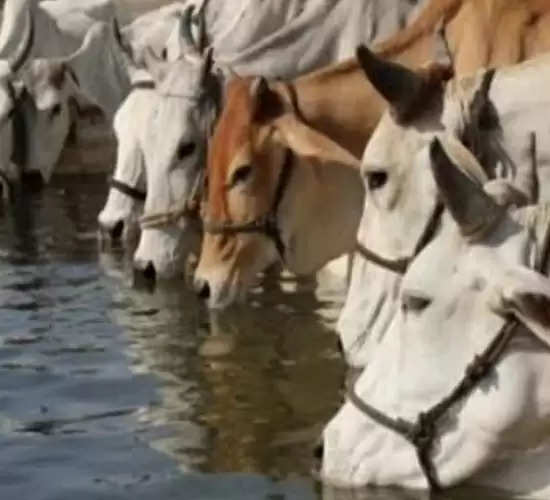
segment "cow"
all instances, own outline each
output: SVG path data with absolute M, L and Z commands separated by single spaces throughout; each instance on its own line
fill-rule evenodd
M 216 66 L 224 71 L 227 78 L 231 78 L 235 72 L 239 74 L 262 74 L 274 77 L 290 77 L 339 59 L 350 54 L 357 40 L 371 41 L 399 28 L 411 14 L 411 2 L 383 2 L 373 1 L 362 4 L 346 0 L 330 4 L 313 3 L 309 1 L 272 3 L 263 4 L 259 12 L 257 4 L 247 0 L 238 5 L 209 2 L 200 13 L 193 12 L 192 28 L 203 26 L 204 34 L 197 33 L 191 46 L 201 46 L 200 40 L 205 38 L 214 49 Z M 109 203 L 102 212 L 101 225 L 108 230 L 128 224 L 137 219 L 142 205 L 138 199 L 124 201 L 119 193 L 109 198 Z M 177 130 L 177 124 L 165 123 L 161 125 L 165 130 Z M 159 169 L 159 175 L 165 175 L 165 166 L 154 164 L 149 167 Z M 115 172 L 115 177 L 125 184 L 124 173 Z M 243 11 L 242 17 L 234 17 L 234 11 Z M 182 115 L 186 115 L 185 103 L 181 103 Z M 120 201 L 120 205 L 110 203 L 115 197 Z M 135 234 L 135 230 L 129 229 L 128 234 Z M 278 23 L 285 23 L 282 29 Z M 171 147 L 176 147 L 177 139 Z M 308 28 L 318 26 L 315 30 Z
M 385 114 L 363 153 L 362 174 L 369 192 L 358 232 L 359 251 L 346 304 L 339 321 L 339 330 L 348 362 L 355 366 L 362 366 L 368 361 L 371 348 L 384 334 L 396 309 L 401 272 L 406 261 L 416 253 L 437 223 L 439 210 L 433 181 L 423 161 L 430 140 L 436 135 L 448 133 L 468 146 L 485 167 L 489 177 L 510 177 L 514 179 L 516 202 L 521 203 L 533 188 L 525 179 L 532 165 L 533 148 L 530 133 L 535 131 L 537 140 L 535 153 L 540 171 L 545 172 L 547 143 L 545 125 L 542 116 L 549 76 L 547 55 L 514 67 L 479 72 L 470 77 L 447 81 L 452 72 L 430 65 L 414 73 L 402 66 L 388 66 L 366 49 L 360 49 L 359 55 L 370 83 L 375 85 L 390 105 L 390 111 Z M 529 57 L 550 48 L 550 40 L 543 35 L 549 19 L 550 4 L 546 4 L 545 11 L 533 17 L 524 36 L 533 43 L 528 44 L 529 52 L 505 51 L 515 58 Z M 544 172 L 541 179 L 541 195 L 547 200 L 548 183 Z M 493 66 L 502 60 L 487 59 L 487 65 Z M 514 39 L 516 45 L 524 39 Z M 520 94 L 521 99 L 509 99 Z M 501 54 L 495 47 L 493 54 Z M 507 37 L 506 42 L 515 47 Z
M 94 21 L 94 16 L 107 15 L 108 3 L 104 0 L 89 1 L 78 10 L 64 2 L 47 2 L 34 6 L 25 1 L 7 2 L 4 8 L 0 41 L 0 54 L 6 55 L 18 51 L 18 47 L 25 47 L 25 56 L 15 72 L 12 67 L 8 78 L 13 84 L 10 99 L 2 104 L 2 113 L 11 113 L 11 119 L 3 121 L 3 156 L 0 170 L 5 174 L 4 185 L 14 184 L 24 173 L 38 171 L 47 179 L 52 166 L 57 159 L 70 129 L 71 118 L 69 97 L 73 90 L 68 79 L 55 68 L 51 68 L 49 62 L 43 59 L 32 59 L 43 54 L 63 55 L 76 46 L 78 35 L 75 28 L 70 34 L 62 32 L 63 22 L 78 18 L 83 31 Z M 60 26 L 48 10 L 50 6 L 59 16 Z
M 122 104 L 115 115 L 113 126 L 117 141 L 117 155 L 115 168 L 110 183 L 111 187 L 108 194 L 107 202 L 98 217 L 100 232 L 100 238 L 105 242 L 122 240 L 126 242 L 136 241 L 139 235 L 139 219 L 140 213 L 133 208 L 137 204 L 143 204 L 146 199 L 146 190 L 145 180 L 142 174 L 145 170 L 143 149 L 140 145 L 142 140 L 141 135 L 145 127 L 136 127 L 135 123 L 150 123 L 150 113 L 155 107 L 150 101 L 154 101 L 158 98 L 155 90 L 145 83 L 138 89 L 136 85 Z
M 403 279 L 397 312 L 386 335 L 375 348 L 375 355 L 348 394 L 348 399 L 323 432 L 321 477 L 327 482 L 347 487 L 392 486 L 420 489 L 450 487 L 464 483 L 495 488 L 518 496 L 546 498 L 550 492 L 550 480 L 547 473 L 550 406 L 547 387 L 550 382 L 550 283 L 548 279 L 550 242 L 550 211 L 547 203 L 520 208 L 504 206 L 469 173 L 447 147 L 445 137 L 431 140 L 425 160 L 432 168 L 437 192 L 446 209 L 439 233 L 411 263 Z M 410 425 L 415 422 L 418 430 L 415 435 Z
M 364 87 L 358 79 L 358 60 L 325 73 L 325 77 L 311 78 L 310 85 L 304 89 L 297 83 L 305 80 L 293 81 L 302 122 L 322 132 L 354 154 L 359 154 L 350 148 L 350 142 L 355 140 L 355 146 L 366 143 L 382 114 L 384 107 L 372 86 Z M 378 59 L 404 62 L 411 66 L 418 66 L 430 59 L 434 51 L 446 62 L 433 65 L 431 73 L 434 79 L 450 78 L 452 72 L 447 63 L 449 58 L 463 53 L 468 42 L 468 27 L 487 19 L 484 11 L 473 10 L 469 2 L 435 0 L 427 4 L 414 23 L 375 48 Z M 244 292 L 251 282 L 253 273 L 277 256 L 273 246 L 260 235 L 245 235 L 227 232 L 224 234 L 207 234 L 204 238 L 201 257 L 196 275 L 198 288 L 213 307 L 229 304 Z M 208 194 L 208 210 L 215 223 L 225 223 L 238 215 L 231 212 L 229 198 L 230 190 L 222 188 L 230 182 L 227 176 L 245 144 L 249 143 L 247 137 L 262 126 L 248 110 L 235 108 L 232 115 L 226 114 L 228 136 L 219 135 L 213 139 L 208 173 L 210 185 L 217 185 Z M 264 179 L 242 191 L 240 204 L 250 208 L 240 210 L 239 219 L 254 221 L 259 215 L 255 199 L 260 199 L 275 190 L 277 176 L 271 175 L 272 179 Z M 355 342 L 362 342 L 370 321 L 355 318 L 354 326 L 361 322 L 362 328 L 355 328 L 345 346 L 348 352 Z M 252 170 L 272 169 L 271 160 L 263 156 L 263 150 L 248 146 L 252 150 Z M 306 225 L 294 221 L 296 238 L 306 240 L 309 233 L 317 230 L 313 213 Z M 308 260 L 314 267 L 325 262 L 322 245 L 309 245 L 310 253 L 301 261 Z M 384 280 L 377 276 L 377 283 L 389 297 L 395 297 L 398 284 L 393 276 Z M 372 300 L 366 310 L 370 317 L 388 313 L 384 303 L 385 295 L 381 300 Z M 370 190 L 386 180 L 383 172 L 368 180 L 366 188 Z M 358 316 L 365 312 L 357 305 L 366 305 L 362 295 L 360 300 L 355 300 L 353 311 Z M 283 235 L 289 222 L 278 221 Z M 244 239 L 255 242 L 255 250 L 244 244 Z M 341 223 L 345 224 L 355 215 L 353 210 Z M 470 67 L 464 64 L 455 71 L 470 71 Z M 355 248 L 355 241 L 346 241 L 347 249 Z M 227 145 L 217 150 L 217 142 L 232 145 L 230 150 Z M 340 77 L 339 87 L 334 86 L 334 75 Z M 492 13 L 489 19 L 497 19 L 500 11 Z M 386 82 L 391 89 L 394 81 L 389 77 Z M 394 139 L 389 145 L 401 144 L 400 139 Z M 491 45 L 493 41 L 490 32 L 486 44 Z M 305 185 L 298 192 L 314 189 Z M 294 266 L 292 259 L 286 258 L 287 265 Z M 329 241 L 343 241 L 335 235 Z M 384 316 L 378 326 L 386 325 Z M 358 286 L 358 280 L 353 277 L 351 282 Z M 418 100 L 419 108 L 423 103 L 421 95 Z M 305 268 L 302 264 L 295 269 Z
M 86 33 L 93 24 L 98 21 L 107 21 L 115 16 L 114 7 L 111 0 L 86 0 L 82 2 L 74 2 L 70 0 L 46 0 L 38 2 L 29 0 L 6 0 L 3 11 L 2 24 L 0 35 L 0 57 L 10 53 L 20 41 L 21 35 L 25 30 L 27 11 L 31 8 L 35 26 L 34 41 L 29 59 L 44 58 L 55 56 L 69 55 L 78 49 Z
M 132 82 L 150 79 L 147 73 L 138 66 L 144 50 L 144 43 L 141 39 L 135 48 L 129 40 L 138 40 L 137 32 L 159 52 L 166 48 L 167 39 L 181 10 L 181 5 L 173 4 L 153 13 L 146 14 L 131 25 L 119 30 L 117 23 L 98 21 L 90 27 L 77 51 L 67 56 L 55 57 L 55 47 L 51 48 L 50 58 L 31 61 L 24 70 L 22 76 L 28 99 L 21 113 L 26 125 L 27 144 L 23 172 L 40 172 L 45 181 L 49 179 L 69 134 L 75 118 L 91 106 L 99 107 L 109 122 L 131 89 Z M 30 7 L 18 4 L 17 12 L 11 14 L 11 27 L 25 27 L 21 20 Z M 97 73 L 97 67 L 90 62 L 101 60 L 103 70 Z M 65 15 L 62 19 L 66 25 L 73 17 Z M 41 12 L 41 8 L 35 8 L 32 12 Z M 62 37 L 54 25 L 53 30 Z M 76 15 L 74 8 L 70 13 Z
M 213 48 L 215 64 L 231 80 L 233 72 L 244 74 L 262 74 L 273 77 L 289 77 L 349 54 L 358 39 L 370 41 L 377 36 L 401 26 L 406 13 L 410 11 L 410 2 L 372 2 L 360 3 L 343 0 L 335 3 L 305 3 L 304 11 L 289 24 L 249 46 L 241 38 L 246 39 L 245 32 L 255 25 L 267 22 L 271 27 L 275 26 L 277 17 L 262 20 L 260 14 L 247 10 L 240 21 L 245 28 L 242 32 L 236 28 L 230 33 L 239 33 L 235 40 L 226 39 L 230 30 L 226 27 L 225 38 L 218 34 L 220 22 L 216 22 L 215 17 L 222 4 L 207 3 L 204 12 L 204 35 L 193 37 L 187 23 L 183 23 L 183 33 L 187 33 L 187 45 L 197 61 L 206 57 L 200 41 L 206 39 Z M 194 115 L 192 100 L 186 99 L 174 100 L 173 95 L 165 99 L 167 113 L 155 113 L 155 126 L 148 128 L 152 135 L 164 130 L 162 140 L 167 152 L 154 158 L 152 163 L 146 162 L 148 178 L 156 177 L 156 186 L 171 186 L 172 191 L 181 191 L 184 187 L 175 186 L 175 182 L 186 182 L 188 193 L 195 182 L 193 175 L 194 169 L 188 169 L 187 176 L 182 175 L 177 179 L 171 175 L 173 165 L 172 161 L 185 134 L 194 125 L 180 118 Z M 182 252 L 173 251 L 183 237 L 174 225 L 165 225 L 157 234 L 155 246 L 143 244 L 135 259 L 135 266 L 138 272 L 145 269 L 155 269 L 157 277 L 170 278 L 181 266 Z M 156 211 L 170 211 L 169 199 L 147 186 L 148 197 L 155 199 Z M 277 5 L 268 2 L 263 8 L 270 12 L 274 9 L 285 19 L 288 14 Z M 120 221 L 112 217 L 109 227 L 114 229 Z M 202 137 L 197 142 L 199 151 L 203 146 L 206 137 Z M 197 88 L 186 92 L 198 95 L 204 90 Z M 254 23 L 245 25 L 244 20 L 254 16 Z M 122 211 L 113 206 L 113 211 L 119 218 Z M 224 46 L 231 43 L 235 44 L 233 51 Z M 184 77 L 180 75 L 181 84 L 189 88 L 189 84 L 183 82 Z M 127 212 L 128 221 L 132 220 L 131 212 Z M 160 233 L 165 246 L 159 244 Z M 180 108 L 178 114 L 173 110 L 176 105 Z M 105 224 L 106 211 L 101 214 Z M 255 37 L 263 33 L 254 31 Z M 157 82 L 157 86 L 162 86 L 163 82 Z M 315 30 L 306 28 L 316 26 Z

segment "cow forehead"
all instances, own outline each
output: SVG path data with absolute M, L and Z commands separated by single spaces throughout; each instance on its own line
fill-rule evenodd
M 547 228 L 550 210 L 545 206 L 518 210 L 510 209 L 505 217 L 480 241 L 469 242 L 460 233 L 450 214 L 445 213 L 440 234 L 415 258 L 403 280 L 403 290 L 424 291 L 428 295 L 435 297 L 438 291 L 452 287 L 453 276 L 463 285 L 476 287 L 476 283 L 484 280 L 493 284 L 508 267 L 518 265 L 533 268 L 543 237 L 537 234 L 537 225 Z
M 365 149 L 362 161 L 361 170 L 366 173 L 370 171 L 381 169 L 386 169 L 399 164 L 399 160 L 403 157 L 405 151 L 412 153 L 414 146 L 419 147 L 422 143 L 421 137 L 416 130 L 398 124 L 390 112 L 386 112 L 383 116 L 367 145 Z
M 228 85 L 226 103 L 214 132 L 209 149 L 208 161 L 209 179 L 209 208 L 212 216 L 219 217 L 226 214 L 225 193 L 226 180 L 232 164 L 239 158 L 243 156 L 243 151 L 250 151 L 253 128 L 253 102 L 250 92 L 250 80 L 237 79 Z
M 169 69 L 157 86 L 157 91 L 161 96 L 170 97 L 184 97 L 190 99 L 199 99 L 203 91 L 202 72 L 202 67 L 199 62 L 182 57 L 182 58 L 170 64 Z

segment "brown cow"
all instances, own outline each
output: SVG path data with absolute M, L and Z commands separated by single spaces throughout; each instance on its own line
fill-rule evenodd
M 354 168 L 385 107 L 384 102 L 364 76 L 358 61 L 354 59 L 299 78 L 290 83 L 237 79 L 228 86 L 226 104 L 209 147 L 208 168 L 209 188 L 204 209 L 205 235 L 195 282 L 200 295 L 209 299 L 210 307 L 224 307 L 243 295 L 254 280 L 255 275 L 280 257 L 291 271 L 299 274 L 313 272 L 334 257 L 353 249 L 359 216 L 362 209 L 362 185 Z M 550 37 L 543 28 L 549 23 L 550 0 L 432 0 L 413 24 L 376 48 L 379 55 L 416 67 L 432 57 L 440 39 L 436 34 L 442 20 L 448 50 L 454 62 L 454 70 L 460 74 L 485 66 L 516 62 L 550 47 Z M 452 75 L 449 66 L 433 63 L 424 70 L 439 84 L 442 74 Z

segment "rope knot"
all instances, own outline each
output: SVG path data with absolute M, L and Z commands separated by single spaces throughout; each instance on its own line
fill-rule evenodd
M 431 445 L 435 436 L 436 426 L 434 420 L 428 412 L 421 412 L 418 416 L 416 422 L 411 427 L 407 436 L 411 443 L 413 443 L 416 448 L 420 450 L 427 450 Z
M 465 374 L 465 378 L 470 384 L 474 384 L 484 377 L 490 367 L 490 365 L 484 357 L 479 355 L 476 355 L 471 363 L 466 367 Z

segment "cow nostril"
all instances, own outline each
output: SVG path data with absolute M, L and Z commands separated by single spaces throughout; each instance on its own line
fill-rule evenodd
M 314 446 L 313 451 L 313 456 L 316 460 L 321 461 L 322 461 L 324 452 L 324 444 L 322 440 Z
M 210 289 L 209 284 L 207 280 L 197 279 L 195 282 L 195 289 L 197 294 L 200 299 L 207 300 L 210 296 Z
M 156 278 L 156 271 L 154 266 L 152 262 L 150 261 L 149 261 L 143 271 L 143 275 L 145 279 L 151 282 L 154 282 Z
M 113 227 L 110 232 L 113 240 L 117 240 L 121 238 L 123 232 L 124 226 L 124 222 L 120 219 Z

